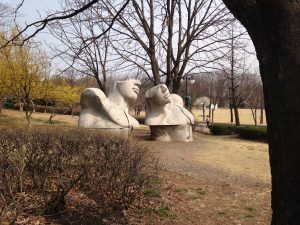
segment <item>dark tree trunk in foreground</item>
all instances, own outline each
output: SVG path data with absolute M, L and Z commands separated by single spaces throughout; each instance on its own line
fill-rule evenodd
M 273 212 L 272 221 L 272 225 L 300 225 L 300 219 L 300 137 L 299 133 L 300 129 L 300 1 L 292 0 L 247 0 L 223 0 L 232 13 L 238 18 L 248 31 L 255 46 L 257 55 L 260 65 L 260 71 L 262 78 L 264 91 L 266 115 L 267 119 L 269 136 L 269 149 L 272 180 L 272 208 Z

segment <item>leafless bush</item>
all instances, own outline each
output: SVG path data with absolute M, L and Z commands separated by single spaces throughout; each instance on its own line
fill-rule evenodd
M 0 129 L 0 217 L 0 221 L 15 221 L 19 213 L 44 214 L 53 214 L 61 211 L 66 204 L 65 197 L 72 191 L 85 193 L 88 198 L 92 198 L 104 209 L 110 207 L 122 209 L 131 204 L 134 199 L 138 198 L 143 189 L 156 174 L 155 160 L 145 147 L 133 141 L 92 130 L 68 129 L 60 130 L 36 128 L 31 130 L 19 129 Z
M 145 148 L 141 148 L 136 142 L 128 142 L 123 139 L 118 139 L 118 141 L 106 140 L 104 142 L 102 138 L 93 143 L 98 146 L 87 153 L 86 156 L 89 162 L 88 170 L 86 174 L 89 181 L 86 186 L 88 187 L 91 192 L 95 194 L 103 200 L 102 204 L 117 207 L 126 207 L 131 204 L 133 200 L 137 197 L 140 192 L 141 188 L 148 184 L 149 180 L 149 170 L 145 171 L 149 164 L 154 165 L 156 164 Z

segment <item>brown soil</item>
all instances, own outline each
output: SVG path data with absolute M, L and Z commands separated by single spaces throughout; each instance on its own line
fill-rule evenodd
M 160 190 L 160 197 L 153 197 L 148 207 L 141 210 L 134 209 L 129 211 L 129 223 L 136 224 L 180 224 L 227 225 L 237 224 L 249 225 L 256 224 L 270 224 L 271 217 L 270 200 L 270 173 L 268 155 L 268 148 L 266 143 L 241 140 L 235 137 L 229 136 L 214 136 L 197 133 L 194 134 L 194 142 L 189 143 L 171 142 L 153 142 L 148 140 L 148 132 L 142 129 L 135 133 L 159 156 L 163 171 L 161 175 L 163 180 Z

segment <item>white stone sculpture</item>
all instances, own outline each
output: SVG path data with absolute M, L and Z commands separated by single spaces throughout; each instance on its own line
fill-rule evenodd
M 89 88 L 85 89 L 81 95 L 80 103 L 82 110 L 78 122 L 78 126 L 84 128 L 98 128 L 109 129 L 109 131 L 113 131 L 124 134 L 128 134 L 133 128 L 140 125 L 136 119 L 129 115 L 128 110 L 129 105 L 133 103 L 137 99 L 139 92 L 139 87 L 141 84 L 139 80 L 129 79 L 131 80 L 119 81 L 115 82 L 113 89 L 106 98 L 105 94 L 98 88 Z
M 152 140 L 167 141 L 184 141 L 188 142 L 193 140 L 192 131 L 192 126 L 194 123 L 194 117 L 188 110 L 183 107 L 183 100 L 179 95 L 175 94 L 170 94 L 168 89 L 166 85 L 160 84 L 150 89 L 145 93 L 145 97 L 147 105 L 147 109 L 145 117 L 145 124 L 150 126 Z

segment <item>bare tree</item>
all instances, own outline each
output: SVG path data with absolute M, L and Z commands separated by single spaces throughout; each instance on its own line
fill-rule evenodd
M 0 2 L 0 27 L 2 30 L 5 26 L 6 27 L 11 24 L 11 23 L 13 19 L 13 9 L 7 4 Z
M 59 38 L 64 37 L 63 42 L 67 48 L 62 56 L 68 55 L 67 60 L 69 65 L 77 69 L 80 63 L 83 72 L 92 71 L 92 75 L 96 77 L 99 72 L 97 67 L 99 63 L 103 75 L 106 70 L 107 51 L 103 51 L 100 63 L 95 60 L 86 60 L 97 55 L 91 54 L 87 57 L 79 57 L 79 55 L 98 51 L 97 42 L 103 41 L 105 46 L 113 45 L 115 51 L 122 57 L 123 61 L 128 63 L 122 67 L 118 65 L 119 69 L 127 68 L 132 71 L 131 65 L 142 70 L 154 84 L 164 82 L 178 94 L 182 78 L 193 71 L 208 65 L 216 58 L 220 56 L 220 38 L 217 34 L 233 20 L 228 17 L 228 12 L 220 1 L 206 0 L 189 1 L 185 0 L 172 0 L 160 1 L 156 0 L 144 1 L 94 1 L 85 4 L 80 0 L 72 0 L 60 11 L 51 12 L 48 17 L 26 26 L 19 34 L 22 34 L 32 27 L 36 28 L 35 32 L 27 36 L 24 41 L 28 40 L 49 25 L 56 28 L 54 33 Z M 83 21 L 89 24 L 71 31 L 68 27 Z M 94 29 L 93 35 L 86 35 L 86 29 Z M 75 40 L 74 35 L 74 30 L 76 34 L 82 40 Z M 83 70 L 83 65 L 91 65 L 87 70 Z M 114 33 L 107 36 L 109 29 L 113 29 Z M 101 83 L 98 78 L 99 87 L 105 89 Z M 102 23 L 101 29 L 94 27 Z
M 211 122 L 213 123 L 214 121 L 214 113 L 220 100 L 225 98 L 226 87 L 224 85 L 226 78 L 217 75 L 219 74 L 215 73 L 210 77 L 208 85 L 209 85 L 209 97 L 210 101 L 209 106 L 209 117 Z
M 81 73 L 95 78 L 101 90 L 107 93 L 107 76 L 109 68 L 108 67 L 109 60 L 115 61 L 116 59 L 109 58 L 111 48 L 109 43 L 110 33 L 109 31 L 99 38 L 97 38 L 99 32 L 104 33 L 106 28 L 103 19 L 101 7 L 97 5 L 86 10 L 80 14 L 65 20 L 61 20 L 50 24 L 50 33 L 62 44 L 57 47 L 52 48 L 57 56 L 67 64 L 68 68 L 72 68 Z M 78 0 L 69 0 L 62 6 L 65 11 L 67 11 L 75 6 L 79 7 L 82 1 Z M 87 46 L 86 44 L 87 40 L 91 40 Z
M 6 42 L 7 43 L 2 44 L 0 48 L 6 47 L 8 45 L 12 43 L 18 45 L 22 45 L 27 42 L 34 37 L 39 33 L 47 28 L 51 22 L 55 22 L 63 20 L 74 17 L 79 14 L 99 3 L 99 0 L 92 0 L 90 1 L 82 1 L 76 9 L 76 7 L 65 10 L 55 10 L 49 11 L 45 17 L 33 22 L 28 24 L 23 28 L 20 29 L 18 33 Z M 131 0 L 121 1 L 121 8 L 117 11 L 108 24 L 108 25 L 104 32 L 99 33 L 95 38 L 96 40 L 104 35 L 110 30 L 119 14 L 124 10 L 130 1 Z M 24 0 L 20 0 L 20 4 L 16 8 L 14 13 L 16 18 L 19 10 L 24 4 Z M 83 47 L 87 46 L 94 39 L 88 39 Z M 19 41 L 22 36 L 22 42 Z
M 205 112 L 204 107 L 210 107 L 207 109 L 209 109 L 208 114 L 212 123 L 214 119 L 214 113 L 217 108 L 217 105 L 222 102 L 222 101 L 227 100 L 226 95 L 227 88 L 224 84 L 226 80 L 223 76 L 219 76 L 218 73 L 214 72 L 205 72 L 207 73 L 202 73 L 195 75 L 195 82 L 191 87 L 192 98 L 194 99 L 198 99 L 196 102 L 198 105 L 205 102 L 205 106 L 202 105 L 202 112 L 203 110 L 202 116 L 203 121 L 205 121 Z M 203 100 L 207 98 L 207 102 Z
M 251 110 L 251 111 L 255 126 L 258 124 L 258 117 L 257 113 L 260 108 L 261 112 L 260 117 L 260 122 L 263 121 L 263 109 L 261 109 L 261 107 L 263 104 L 262 84 L 260 77 L 259 78 L 257 74 L 249 74 L 249 80 L 246 87 L 251 89 L 251 94 L 249 98 L 246 103 L 246 107 L 247 105 Z
M 218 35 L 226 26 L 232 22 L 232 18 L 230 18 L 226 9 L 221 2 L 212 0 L 190 1 L 178 1 L 168 0 L 165 7 L 167 12 L 164 21 L 167 28 L 167 35 L 163 35 L 161 38 L 162 45 L 166 52 L 166 67 L 165 74 L 167 75 L 166 82 L 167 86 L 172 86 L 173 92 L 177 93 L 180 87 L 182 77 L 191 73 L 199 72 L 199 69 L 204 71 L 206 66 L 210 65 L 215 60 L 222 55 L 220 49 L 222 45 L 220 45 L 222 38 Z
M 215 59 L 218 53 L 220 46 L 220 39 L 215 35 L 231 22 L 227 12 L 221 3 L 210 0 L 185 1 L 185 0 L 176 1 L 171 0 L 161 1 L 153 0 L 140 2 L 133 0 L 117 19 L 115 25 L 112 29 L 118 34 L 112 42 L 115 50 L 128 62 L 143 70 L 146 75 L 156 84 L 163 82 L 176 93 L 178 93 L 181 83 L 182 78 L 193 71 L 207 65 Z M 102 4 L 106 4 L 106 9 L 112 17 L 116 11 L 112 2 Z
M 226 81 L 225 83 L 228 89 L 228 97 L 230 101 L 229 105 L 231 114 L 231 123 L 233 120 L 232 109 L 234 113 L 235 123 L 238 127 L 240 124 L 239 114 L 238 107 L 248 99 L 251 93 L 247 93 L 242 87 L 242 83 L 247 79 L 247 74 L 249 74 L 249 69 L 246 65 L 246 60 L 249 56 L 249 52 L 247 52 L 247 48 L 248 42 L 245 41 L 246 37 L 246 33 L 236 22 L 228 26 L 224 32 L 224 35 L 228 37 L 227 42 L 226 40 L 228 52 L 222 59 L 218 61 L 218 65 L 221 71 L 220 75 L 225 77 Z

